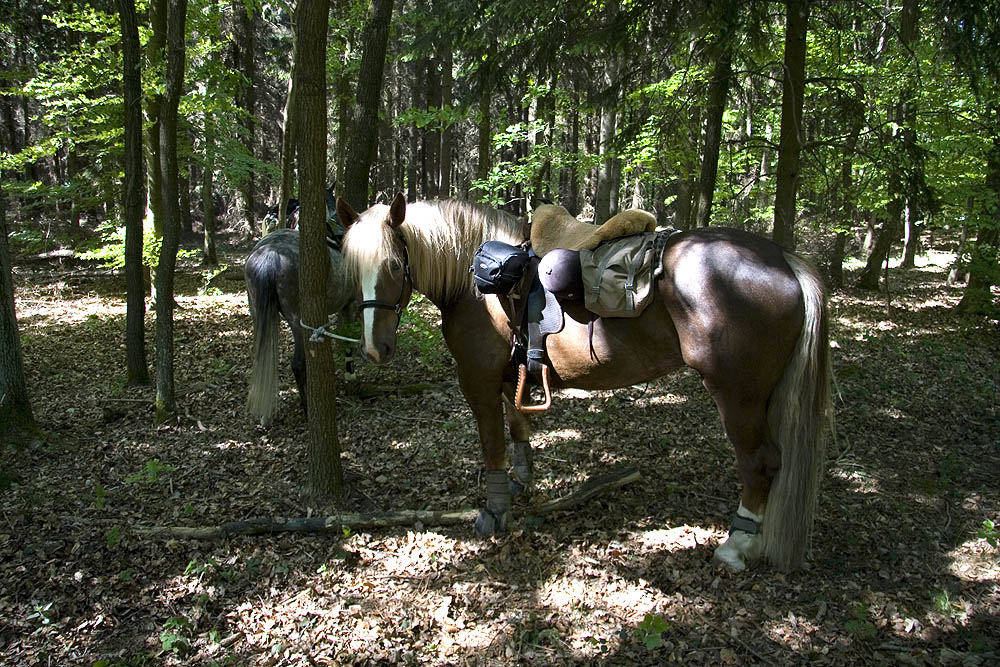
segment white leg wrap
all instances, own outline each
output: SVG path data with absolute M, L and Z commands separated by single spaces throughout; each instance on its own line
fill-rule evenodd
M 746 568 L 746 559 L 752 559 L 759 556 L 761 549 L 759 533 L 753 533 L 737 528 L 732 529 L 728 538 L 714 553 L 714 560 L 724 564 L 734 570 L 740 571 Z M 741 503 L 737 511 L 737 517 L 750 520 L 758 524 L 758 530 L 762 517 L 745 508 Z

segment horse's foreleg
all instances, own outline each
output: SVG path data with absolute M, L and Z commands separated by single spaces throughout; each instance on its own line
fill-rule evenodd
M 511 443 L 510 449 L 511 469 L 511 490 L 514 496 L 529 495 L 534 482 L 533 459 L 530 441 L 531 431 L 529 418 L 514 407 L 512 400 L 514 386 L 505 382 L 504 389 L 504 406 Z
M 491 386 L 480 377 L 467 379 L 460 376 L 460 386 L 470 406 L 477 422 L 486 478 L 487 495 L 486 506 L 481 509 L 475 525 L 477 534 L 483 536 L 506 530 L 511 500 L 510 482 L 506 469 L 506 454 L 503 412 L 501 401 L 501 389 L 499 385 Z
M 735 448 L 738 472 L 743 485 L 740 502 L 727 539 L 715 552 L 714 559 L 738 571 L 746 568 L 746 560 L 760 556 L 763 546 L 760 531 L 769 488 L 780 464 L 780 459 L 776 448 L 768 441 L 765 406 L 763 402 L 747 401 L 745 396 L 730 400 L 713 392 L 728 436 Z

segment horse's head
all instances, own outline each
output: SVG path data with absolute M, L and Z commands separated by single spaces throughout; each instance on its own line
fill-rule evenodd
M 409 303 L 413 286 L 406 243 L 400 228 L 404 221 L 406 204 L 401 192 L 393 200 L 390 206 L 376 205 L 358 214 L 342 199 L 337 199 L 337 211 L 340 221 L 348 228 L 343 243 L 343 253 L 346 266 L 358 290 L 363 329 L 361 343 L 363 354 L 377 364 L 384 364 L 392 358 L 396 345 L 396 332 L 402 312 Z

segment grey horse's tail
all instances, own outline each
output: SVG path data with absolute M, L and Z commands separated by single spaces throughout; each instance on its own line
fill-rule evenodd
M 276 409 L 278 377 L 277 365 L 279 322 L 278 296 L 274 279 L 274 267 L 265 259 L 252 256 L 246 262 L 245 274 L 250 311 L 254 325 L 254 360 L 250 378 L 247 402 L 247 410 L 265 425 L 269 425 Z
M 785 253 L 785 258 L 800 283 L 804 299 L 805 315 L 797 346 L 782 378 L 771 397 L 768 409 L 768 420 L 772 437 L 781 450 L 781 467 L 771 487 L 765 509 L 763 524 L 763 544 L 765 557 L 782 570 L 797 569 L 802 564 L 808 544 L 818 492 L 825 462 L 824 432 L 831 417 L 829 385 L 831 378 L 826 297 L 821 279 L 813 268 L 794 253 Z

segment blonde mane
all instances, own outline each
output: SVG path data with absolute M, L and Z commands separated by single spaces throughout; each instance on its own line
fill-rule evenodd
M 485 240 L 498 240 L 514 244 L 523 241 L 523 223 L 513 215 L 475 203 L 453 200 L 435 200 L 407 204 L 404 224 L 399 227 L 405 241 L 415 289 L 439 306 L 473 292 L 473 282 L 469 270 L 476 250 Z M 343 251 L 346 269 L 358 285 L 363 274 L 388 262 L 401 262 L 403 258 L 393 238 L 393 231 L 385 222 L 390 207 L 376 204 L 361 214 L 360 219 L 349 227 L 343 243 Z

